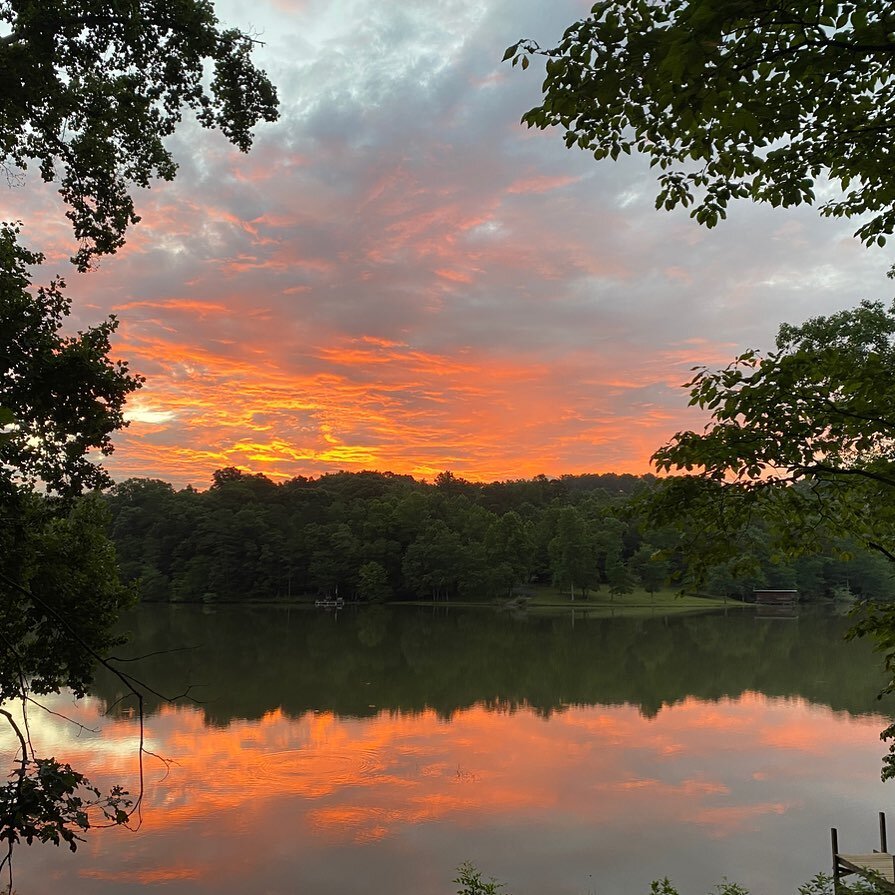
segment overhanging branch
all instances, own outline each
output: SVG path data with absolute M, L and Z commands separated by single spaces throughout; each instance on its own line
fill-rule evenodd
M 866 478 L 895 489 L 895 479 L 888 476 L 865 469 L 836 467 L 823 464 L 811 464 L 809 465 L 798 465 L 791 467 L 794 473 L 810 475 L 824 474 L 836 477 L 843 476 Z

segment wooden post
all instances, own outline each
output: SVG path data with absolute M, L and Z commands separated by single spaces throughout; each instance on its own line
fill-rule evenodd
M 840 877 L 840 868 L 838 856 L 838 833 L 836 828 L 831 828 L 831 843 L 833 866 L 833 872 L 834 882 L 838 884 Z
M 884 812 L 879 812 L 880 847 L 881 853 L 887 853 L 886 817 Z

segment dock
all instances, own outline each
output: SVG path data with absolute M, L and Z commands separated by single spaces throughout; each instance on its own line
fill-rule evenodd
M 831 828 L 831 842 L 834 882 L 838 883 L 842 876 L 856 874 L 886 891 L 895 893 L 895 855 L 888 853 L 885 812 L 879 812 L 880 849 L 867 854 L 847 854 L 839 851 L 838 832 L 836 828 Z

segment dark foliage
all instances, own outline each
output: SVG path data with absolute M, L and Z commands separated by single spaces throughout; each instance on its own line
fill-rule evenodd
M 730 201 L 743 197 L 781 207 L 816 202 L 815 183 L 829 178 L 842 192 L 821 206 L 822 214 L 840 217 L 866 215 L 856 234 L 866 243 L 883 243 L 895 226 L 895 191 L 891 161 L 895 72 L 895 9 L 889 0 L 825 3 L 814 0 L 650 0 L 599 0 L 586 17 L 570 25 L 556 47 L 544 49 L 531 39 L 509 46 L 504 57 L 527 68 L 532 56 L 546 57 L 543 103 L 522 116 L 530 127 L 563 129 L 566 145 L 589 150 L 598 160 L 635 152 L 645 154 L 658 172 L 657 208 L 692 207 L 691 217 L 710 227 L 725 217 Z
M 18 0 L 0 3 L 0 20 L 9 32 L 0 38 L 0 162 L 10 176 L 34 162 L 46 182 L 59 178 L 59 189 L 81 248 L 73 260 L 84 270 L 96 256 L 113 253 L 124 244 L 127 227 L 139 220 L 130 194 L 134 186 L 147 187 L 154 178 L 172 180 L 177 167 L 164 142 L 190 110 L 204 127 L 217 128 L 242 151 L 250 149 L 255 124 L 277 119 L 276 90 L 250 59 L 255 40 L 238 30 L 221 28 L 209 0 L 54 0 Z
M 350 600 L 497 598 L 524 591 L 527 585 L 554 583 L 580 598 L 599 588 L 620 594 L 639 586 L 650 591 L 687 580 L 694 546 L 704 533 L 703 520 L 679 520 L 683 527 L 653 523 L 640 510 L 652 507 L 658 481 L 651 476 L 591 475 L 480 484 L 441 474 L 433 485 L 382 473 L 340 473 L 315 479 L 301 478 L 278 485 L 263 476 L 229 469 L 216 472 L 209 491 L 175 490 L 164 481 L 132 479 L 115 487 L 108 500 L 113 519 L 112 530 L 124 578 L 137 580 L 143 599 L 176 602 L 289 601 L 312 595 L 338 595 Z M 784 559 L 780 532 L 755 515 L 741 517 L 738 529 L 724 535 L 739 546 L 733 562 L 730 551 L 719 552 L 713 562 L 699 566 L 705 592 L 748 597 L 754 587 L 796 587 L 805 599 L 827 597 L 847 591 L 873 598 L 888 598 L 892 588 L 885 562 L 843 538 L 830 543 L 814 539 L 819 554 Z

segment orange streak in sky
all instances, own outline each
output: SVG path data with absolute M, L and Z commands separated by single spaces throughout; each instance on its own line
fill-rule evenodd
M 460 271 L 444 268 L 435 270 L 436 275 L 444 279 L 454 282 L 467 284 L 472 282 L 472 277 L 469 275 Z
M 570 176 L 534 176 L 529 178 L 516 181 L 507 188 L 507 193 L 514 194 L 541 193 L 560 188 L 575 182 L 581 178 Z
M 599 351 L 570 353 L 549 363 L 471 349 L 449 354 L 429 352 L 396 340 L 368 336 L 273 348 L 263 334 L 278 325 L 262 307 L 251 308 L 248 317 L 228 319 L 222 304 L 172 301 L 138 303 L 156 310 L 213 322 L 202 341 L 188 341 L 156 322 L 125 319 L 116 350 L 149 378 L 146 386 L 134 400 L 131 427 L 119 440 L 113 470 L 117 478 L 143 474 L 203 486 L 217 467 L 231 465 L 281 478 L 339 470 L 379 469 L 429 478 L 446 468 L 475 481 L 591 471 L 647 472 L 649 455 L 694 413 L 657 405 L 654 399 L 678 386 L 694 349 L 687 345 L 645 360 L 635 379 L 618 379 L 616 359 Z

